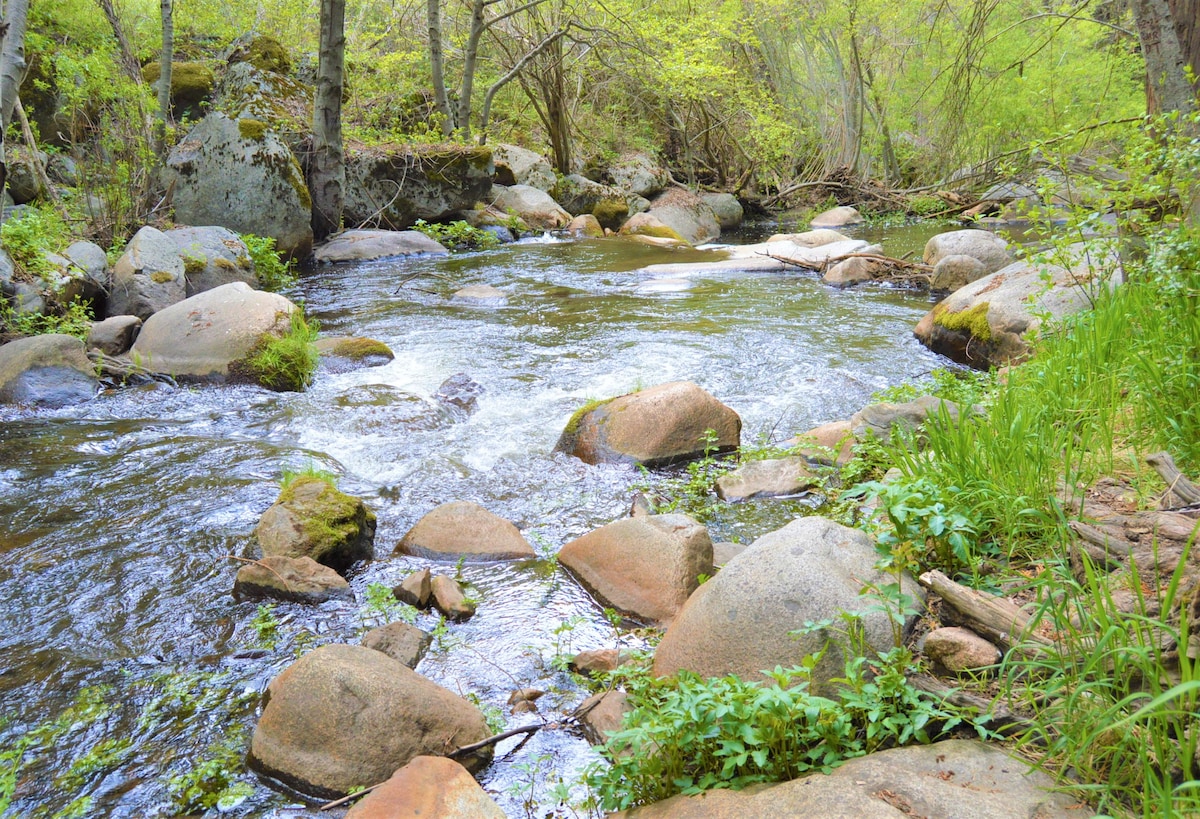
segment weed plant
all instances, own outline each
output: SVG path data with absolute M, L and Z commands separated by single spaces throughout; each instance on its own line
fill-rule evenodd
M 281 292 L 295 286 L 298 280 L 295 271 L 294 263 L 283 258 L 276 248 L 276 241 L 272 238 L 259 236 L 252 234 L 244 234 L 240 237 L 246 246 L 261 288 L 273 292 Z
M 472 251 L 492 249 L 500 244 L 499 238 L 491 232 L 475 227 L 464 221 L 460 220 L 448 223 L 429 223 L 424 220 L 417 220 L 413 228 L 441 244 L 452 252 Z
M 290 319 L 289 331 L 283 336 L 264 335 L 260 342 L 240 366 L 255 382 L 269 389 L 280 391 L 302 391 L 310 385 L 314 377 L 318 364 L 319 355 L 313 343 L 318 335 L 315 324 L 310 325 L 299 310 L 294 310 Z

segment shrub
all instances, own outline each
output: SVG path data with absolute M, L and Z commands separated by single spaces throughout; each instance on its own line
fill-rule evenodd
M 498 237 L 492 233 L 475 227 L 464 221 L 460 220 L 444 224 L 432 224 L 417 219 L 414 229 L 442 244 L 453 252 L 492 249 L 500 244 Z
M 252 234 L 244 234 L 240 237 L 246 246 L 262 289 L 274 292 L 279 292 L 294 286 L 297 282 L 294 266 L 294 262 L 284 260 L 276 248 L 276 241 L 272 238 L 259 236 Z

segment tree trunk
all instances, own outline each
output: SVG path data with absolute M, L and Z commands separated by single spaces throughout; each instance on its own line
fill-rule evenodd
M 458 101 L 457 126 L 462 130 L 462 140 L 470 140 L 471 130 L 470 118 L 471 110 L 471 102 L 480 40 L 488 25 L 484 19 L 485 0 L 473 0 L 472 11 L 471 29 L 464 53 L 464 61 Z
M 446 90 L 444 74 L 440 6 L 441 0 L 427 0 L 427 20 L 429 32 L 429 52 L 432 82 L 436 109 L 442 117 L 441 129 L 444 135 L 450 135 L 455 128 Z
M 127 75 L 136 83 L 140 84 L 143 80 L 140 64 L 134 55 L 119 20 L 111 0 L 96 0 L 108 21 L 118 45 L 121 66 Z M 28 0 L 19 0 L 24 4 Z
M 309 179 L 312 202 L 312 224 L 315 240 L 320 241 L 340 230 L 344 197 L 345 176 L 341 121 L 345 43 L 344 26 L 345 0 L 321 0 L 318 68 L 313 118 L 314 146 Z
M 0 127 L 0 192 L 4 191 L 6 185 L 7 175 L 7 170 L 4 139 L 4 135 L 6 128 Z M 4 53 L 9 25 L 8 21 L 0 21 L 0 54 Z M 4 108 L 7 97 L 0 96 L 0 109 Z M 0 207 L 0 227 L 2 227 L 4 219 L 3 207 Z M 0 93 L 2 93 L 2 85 L 0 85 Z
M 157 97 L 159 121 L 156 128 L 156 151 L 160 158 L 165 157 L 167 145 L 167 128 L 171 118 L 171 107 L 170 103 L 174 49 L 173 44 L 173 9 L 172 0 L 160 0 L 160 7 L 162 38 Z
M 1134 0 L 1131 4 L 1146 66 L 1146 84 L 1147 110 L 1151 115 L 1174 110 L 1186 115 L 1195 110 L 1196 98 L 1195 90 L 1187 78 L 1185 57 L 1168 0 Z M 1178 7 L 1195 6 L 1194 0 L 1187 1 L 1177 0 Z
M 6 129 L 11 120 L 20 85 L 24 79 L 27 69 L 24 51 L 24 42 L 29 0 L 8 0 L 4 22 L 7 27 L 0 56 L 0 126 Z

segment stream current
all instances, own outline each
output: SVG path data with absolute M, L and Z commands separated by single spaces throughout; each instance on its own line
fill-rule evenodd
M 570 414 L 586 401 L 673 380 L 693 380 L 742 415 L 744 444 L 783 440 L 820 423 L 849 417 L 877 391 L 947 364 L 915 341 L 911 329 L 931 304 L 925 295 L 879 288 L 833 291 L 809 273 L 695 275 L 684 281 L 653 282 L 640 267 L 701 257 L 612 241 L 564 242 L 542 240 L 475 254 L 330 266 L 305 274 L 293 292 L 326 335 L 360 335 L 382 340 L 397 354 L 387 366 L 320 373 L 308 392 L 279 394 L 248 386 L 152 386 L 105 392 L 90 403 L 54 411 L 0 407 L 0 781 L 20 758 L 9 816 L 179 816 L 178 795 L 204 773 L 232 770 L 234 816 L 330 816 L 240 769 L 264 686 L 300 653 L 327 642 L 358 642 L 363 632 L 390 619 L 367 603 L 371 584 L 393 585 L 430 561 L 391 555 L 396 542 L 420 517 L 442 502 L 468 499 L 515 523 L 540 555 L 534 562 L 464 564 L 459 570 L 481 599 L 474 619 L 448 625 L 417 671 L 478 702 L 509 728 L 531 722 L 506 707 L 509 691 L 529 685 L 549 692 L 538 703 L 542 719 L 560 719 L 587 695 L 556 667 L 568 653 L 616 645 L 602 607 L 551 559 L 566 542 L 627 513 L 634 485 L 645 478 L 630 466 L 588 466 L 551 450 Z M 257 602 L 236 602 L 230 594 L 240 559 L 260 556 L 250 532 L 278 493 L 281 471 L 311 466 L 337 474 L 341 490 L 363 498 L 379 517 L 374 560 L 350 572 L 355 599 L 312 606 L 277 602 L 265 619 Z M 579 735 L 548 728 L 514 751 L 520 738 L 505 741 L 479 780 L 510 817 L 571 815 L 556 799 L 595 755 Z M 749 542 L 804 511 L 797 501 L 762 501 L 731 506 L 710 523 L 711 539 Z M 482 386 L 478 410 L 469 416 L 432 400 L 440 383 L 462 372 Z M 489 284 L 511 294 L 501 307 L 451 303 L 450 294 L 467 284 Z M 932 229 L 920 226 L 882 237 L 891 256 L 919 248 Z M 417 625 L 433 631 L 438 618 L 422 614 Z

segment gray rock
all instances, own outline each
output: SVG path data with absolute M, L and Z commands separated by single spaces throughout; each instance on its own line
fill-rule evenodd
M 799 247 L 808 248 L 814 248 L 838 242 L 852 241 L 849 237 L 833 229 L 823 228 L 796 233 L 786 234 L 775 234 L 768 238 L 767 242 L 771 243 L 778 242 L 789 242 Z
M 857 440 L 864 440 L 870 435 L 882 441 L 888 441 L 894 429 L 898 427 L 907 432 L 914 432 L 930 418 L 943 411 L 947 412 L 952 420 L 957 420 L 960 411 L 958 406 L 952 402 L 931 396 L 922 396 L 910 402 L 898 403 L 883 402 L 869 405 L 850 418 L 850 429 Z
M 111 286 L 111 276 L 108 267 L 107 255 L 104 250 L 94 243 L 87 241 L 77 241 L 68 246 L 63 255 L 73 263 L 82 273 L 85 278 L 100 292 L 96 295 L 107 294 Z
M 95 373 L 95 368 L 86 355 L 84 344 L 76 337 L 60 334 L 47 334 L 12 341 L 0 347 L 0 404 L 18 404 L 51 407 L 61 407 L 89 400 L 95 396 L 99 385 Z
M 952 292 L 986 275 L 987 271 L 983 262 L 973 256 L 961 254 L 952 254 L 941 257 L 934 266 L 930 281 L 930 288 L 935 291 Z
M 733 246 L 714 253 L 714 261 L 655 264 L 643 268 L 641 272 L 648 275 L 667 277 L 726 272 L 764 272 L 795 271 L 797 267 L 818 270 L 826 266 L 830 259 L 867 250 L 869 246 L 865 241 L 849 239 L 818 244 L 814 246 L 785 239 L 747 245 Z
M 502 306 L 507 303 L 508 294 L 504 291 L 489 285 L 469 285 L 458 290 L 451 297 L 452 303 L 494 307 Z
M 42 190 L 40 180 L 34 166 L 32 158 L 27 150 L 23 149 L 11 152 L 7 158 L 7 175 L 6 180 L 7 190 L 16 206 L 35 201 L 41 194 Z M 43 163 L 46 156 L 43 152 L 40 156 Z
M 875 568 L 878 555 L 869 535 L 819 517 L 807 517 L 758 539 L 692 594 L 656 648 L 653 673 L 663 677 L 687 668 L 705 678 L 731 674 L 758 679 L 762 670 L 795 665 L 805 656 L 823 649 L 832 634 L 826 629 L 797 633 L 806 623 L 836 619 L 841 611 L 861 613 L 868 645 L 883 653 L 894 645 L 890 617 L 872 610 L 874 602 L 858 594 L 865 583 L 889 583 L 892 579 Z M 818 687 L 845 672 L 841 648 L 833 642 L 813 672 L 813 684 Z M 905 576 L 904 592 L 923 602 L 924 594 L 912 578 Z
M 75 160 L 70 156 L 60 152 L 56 152 L 48 157 L 46 164 L 47 175 L 51 182 L 68 187 L 75 187 L 78 183 L 78 169 Z
M 532 151 L 512 145 L 498 144 L 493 147 L 493 158 L 495 169 L 493 180 L 495 184 L 506 186 L 523 185 L 547 191 L 554 187 L 556 179 L 552 166 L 544 157 Z
M 333 599 L 351 599 L 352 595 L 348 582 L 331 568 L 322 565 L 306 556 L 296 558 L 277 555 L 266 555 L 258 563 L 243 565 L 236 575 L 233 595 L 238 600 L 268 597 L 310 604 L 318 604 Z
M 126 315 L 122 316 L 112 316 L 100 322 L 92 323 L 86 344 L 89 349 L 96 349 L 110 356 L 118 356 L 127 352 L 133 344 L 143 324 L 142 320 L 135 316 Z
M 448 746 L 482 741 L 491 733 L 478 709 L 460 697 L 430 681 L 384 654 L 361 646 L 330 644 L 318 648 L 293 663 L 271 682 L 264 698 L 265 706 L 253 733 L 248 761 L 250 767 L 315 797 L 336 798 L 357 787 L 366 787 L 383 781 L 416 756 L 444 754 Z M 459 759 L 470 770 L 479 770 L 491 757 L 490 747 Z
M 222 380 L 231 374 L 230 367 L 244 360 L 265 335 L 281 336 L 289 332 L 292 314 L 299 309 L 282 295 L 253 290 L 243 282 L 235 282 L 199 294 L 154 314 L 145 322 L 130 352 L 135 361 L 153 370 L 184 378 Z
M 376 224 L 380 227 L 398 231 L 410 228 L 419 218 L 431 222 L 458 217 L 460 211 L 468 210 L 487 197 L 492 187 L 493 161 L 489 147 L 400 145 L 347 151 L 344 220 L 347 224 Z
M 746 500 L 751 498 L 794 495 L 819 487 L 822 482 L 812 471 L 806 459 L 798 456 L 784 458 L 750 461 L 732 472 L 724 474 L 717 479 L 716 490 L 719 497 L 728 501 Z
M 1040 201 L 1037 191 L 1027 185 L 1017 182 L 1005 182 L 994 185 L 983 194 L 980 201 L 987 200 L 1002 202 L 1010 202 L 1020 200 L 1024 200 L 1035 203 Z
M 726 542 L 713 543 L 713 557 L 714 567 L 719 569 L 735 557 L 745 551 L 749 544 Z
M 1090 814 L 1068 795 L 1050 790 L 1056 785 L 1048 775 L 1033 768 L 1028 762 L 1008 756 L 1001 748 L 974 740 L 961 739 L 885 750 L 849 761 L 827 774 L 814 774 L 782 784 L 740 791 L 716 790 L 697 796 L 678 796 L 661 802 L 611 815 L 610 819 L 774 819 L 781 817 L 820 817 L 824 819 L 1000 819 L 1079 819 Z
M 595 402 L 580 409 L 569 420 L 555 447 L 555 451 L 567 453 L 591 464 L 618 462 L 659 466 L 693 459 L 702 455 L 709 446 L 717 452 L 727 452 L 736 449 L 740 442 L 741 421 L 738 414 L 692 382 L 670 382 L 601 402 Z M 710 443 L 707 439 L 709 429 L 715 433 L 715 440 Z
M 318 339 L 314 344 L 321 356 L 321 366 L 337 372 L 343 372 L 362 367 L 382 366 L 394 360 L 395 356 L 392 350 L 384 343 L 375 339 L 361 337 L 339 336 Z
M 985 274 L 994 272 L 1012 263 L 1013 259 L 1007 248 L 1007 242 L 996 234 L 985 230 L 968 229 L 952 231 L 935 235 L 927 241 L 923 254 L 923 264 L 935 266 L 943 259 L 949 256 L 965 255 L 976 259 L 982 264 Z
M 495 197 L 494 207 L 514 213 L 531 228 L 539 230 L 552 230 L 564 227 L 570 222 L 572 217 L 545 191 L 526 185 L 515 185 L 506 188 L 497 186 L 492 190 Z
M 334 263 L 352 261 L 363 261 L 391 257 L 425 254 L 439 256 L 448 254 L 447 249 L 439 243 L 417 231 L 400 231 L 362 229 L 344 231 L 317 248 L 313 254 L 318 263 Z
M 557 182 L 550 192 L 553 197 L 564 209 L 573 214 L 593 214 L 602 226 L 615 229 L 630 215 L 629 195 L 619 188 L 598 183 L 578 174 L 572 174 L 563 178 Z
M 385 654 L 410 668 L 415 668 L 431 644 L 432 639 L 431 635 L 414 626 L 404 622 L 396 622 L 370 630 L 363 636 L 362 645 Z
M 672 183 L 669 171 L 650 156 L 640 153 L 628 153 L 621 156 L 608 167 L 607 174 L 613 185 L 642 197 L 651 197 L 662 191 Z
M 653 622 L 665 624 L 672 621 L 689 596 L 699 585 L 700 576 L 713 574 L 712 543 L 704 526 L 686 515 L 670 514 L 625 518 L 606 525 L 566 544 L 559 553 L 559 562 L 574 574 L 603 602 L 619 610 Z
M 847 206 L 839 206 L 823 212 L 819 214 L 811 221 L 810 226 L 815 229 L 826 228 L 835 228 L 860 224 L 865 221 L 861 215 L 855 208 Z
M 112 291 L 108 300 L 109 315 L 135 315 L 145 320 L 155 313 L 186 298 L 185 265 L 174 242 L 159 230 L 146 225 L 135 234 L 114 267 Z
M 395 553 L 434 558 L 465 558 L 469 560 L 521 559 L 535 557 L 535 552 L 516 526 L 472 502 L 457 501 L 439 505 L 424 516 L 402 537 L 396 548 Z
M 441 403 L 458 409 L 470 414 L 478 408 L 478 399 L 484 392 L 483 386 L 474 381 L 465 373 L 457 373 L 446 379 L 438 388 L 433 397 Z
M 242 282 L 254 288 L 258 287 L 259 283 L 248 249 L 239 235 L 226 228 L 217 226 L 173 228 L 165 234 L 174 242 L 184 263 L 187 297 L 233 282 Z
M 685 240 L 694 245 L 714 241 L 720 236 L 720 225 L 711 206 L 698 196 L 682 189 L 671 189 L 652 199 L 649 213 L 671 228 Z
M 291 150 L 276 132 L 255 119 L 233 119 L 221 113 L 211 113 L 198 123 L 172 151 L 167 161 L 166 177 L 175 184 L 174 201 L 176 222 L 193 225 L 219 225 L 240 233 L 250 233 L 275 239 L 279 252 L 293 258 L 305 258 L 311 251 L 313 236 L 311 226 L 311 199 L 303 173 Z
M 744 210 L 737 197 L 729 193 L 706 193 L 701 195 L 702 200 L 710 206 L 717 218 L 719 225 L 722 230 L 735 228 L 741 225 L 744 217 Z
M 566 229 L 570 233 L 589 238 L 602 238 L 606 235 L 604 229 L 595 216 L 589 213 L 577 216 L 571 220 Z

